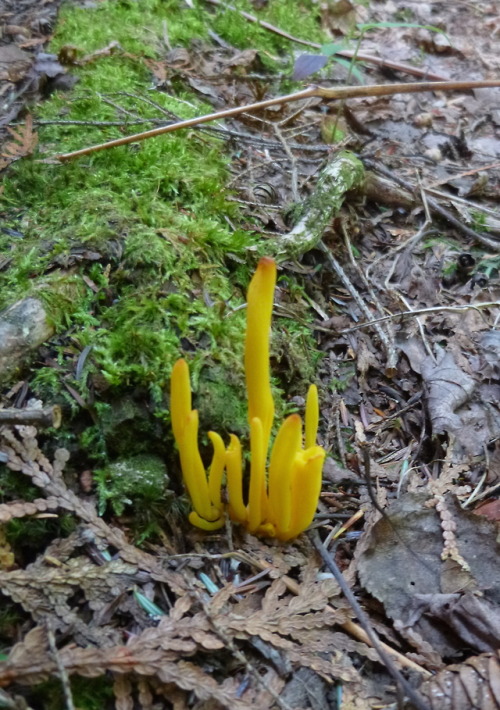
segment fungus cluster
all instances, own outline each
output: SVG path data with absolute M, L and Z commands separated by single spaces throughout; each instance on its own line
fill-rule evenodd
M 243 491 L 243 464 L 242 447 L 237 436 L 231 435 L 227 449 L 220 435 L 212 431 L 208 435 L 213 447 L 212 459 L 207 475 L 198 448 L 198 411 L 192 409 L 188 364 L 182 359 L 175 363 L 171 378 L 171 417 L 174 436 L 179 450 L 184 481 L 194 509 L 188 518 L 192 524 L 205 530 L 216 530 L 224 525 L 226 509 L 231 520 L 245 526 L 249 532 L 286 541 L 296 537 L 310 525 L 315 513 L 321 488 L 321 477 L 325 451 L 316 442 L 319 412 L 317 387 L 310 385 L 306 403 L 304 438 L 301 417 L 297 414 L 289 415 L 281 425 L 270 450 L 270 440 L 274 417 L 274 405 L 270 383 L 269 360 L 269 341 L 276 274 L 275 261 L 265 256 L 260 261 L 249 286 L 247 300 L 247 325 L 245 349 L 245 367 L 250 433 L 250 470 L 247 503 Z M 226 475 L 227 505 L 223 504 L 221 494 L 224 471 Z

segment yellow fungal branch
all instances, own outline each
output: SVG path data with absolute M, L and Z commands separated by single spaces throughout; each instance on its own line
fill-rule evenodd
M 255 274 L 250 283 L 247 296 L 247 326 L 245 346 L 245 369 L 248 403 L 248 413 L 250 428 L 254 418 L 258 418 L 262 424 L 264 446 L 267 453 L 274 415 L 274 403 L 270 386 L 269 349 L 272 310 L 276 280 L 276 264 L 271 258 L 265 257 L 260 260 Z
M 180 359 L 173 368 L 171 384 L 171 414 L 174 436 L 179 449 L 184 480 L 194 508 L 190 516 L 191 523 L 206 530 L 216 530 L 224 524 L 224 507 L 221 501 L 221 486 L 225 469 L 229 515 L 232 521 L 242 524 L 252 533 L 285 541 L 295 538 L 311 524 L 316 510 L 321 488 L 322 469 L 325 456 L 325 450 L 316 444 L 319 415 L 317 386 L 310 385 L 306 405 L 304 442 L 300 415 L 292 414 L 282 423 L 270 451 L 268 475 L 266 471 L 271 433 L 274 416 L 274 403 L 271 390 L 269 364 L 269 346 L 274 289 L 276 282 L 276 264 L 271 258 L 265 257 L 260 260 L 249 287 L 247 301 L 247 325 L 245 351 L 245 367 L 248 402 L 251 462 L 247 505 L 243 496 L 243 461 L 240 440 L 233 434 L 226 449 L 218 433 L 208 432 L 215 452 L 207 477 L 198 448 L 198 412 L 191 409 L 191 393 L 187 363 Z
M 184 481 L 192 502 L 194 510 L 189 516 L 192 524 L 207 530 L 214 530 L 224 526 L 223 508 L 221 502 L 220 489 L 225 463 L 225 447 L 219 435 L 213 432 L 208 433 L 215 449 L 208 479 L 203 465 L 198 446 L 198 411 L 191 409 L 191 391 L 188 364 L 182 359 L 175 363 L 171 377 L 171 419 L 174 436 L 179 450 Z

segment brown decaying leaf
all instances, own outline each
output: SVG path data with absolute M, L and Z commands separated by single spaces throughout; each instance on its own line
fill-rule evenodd
M 500 706 L 500 656 L 498 651 L 494 653 L 486 653 L 469 659 L 461 664 L 449 666 L 420 687 L 420 691 L 428 702 L 431 710 L 497 710 Z
M 459 638 L 462 644 L 480 651 L 494 649 L 499 642 L 498 627 L 487 628 L 484 621 L 493 611 L 498 614 L 500 582 L 500 546 L 495 542 L 496 534 L 494 525 L 482 518 L 464 511 L 454 501 L 446 499 L 456 527 L 456 543 L 458 551 L 470 568 L 470 573 L 459 567 L 450 568 L 450 562 L 441 558 L 444 551 L 442 522 L 436 510 L 425 507 L 425 496 L 408 494 L 387 508 L 387 516 L 379 520 L 368 533 L 368 539 L 358 561 L 358 571 L 363 586 L 384 604 L 387 614 L 400 622 L 399 627 L 413 629 L 437 652 L 445 656 L 455 654 Z M 473 604 L 470 598 L 474 594 L 483 594 Z M 464 613 L 465 608 L 470 609 L 472 613 Z
M 0 170 L 2 170 L 14 161 L 32 154 L 38 142 L 38 136 L 33 130 L 33 122 L 31 114 L 28 114 L 24 125 L 18 129 L 8 126 L 7 129 L 14 139 L 4 144 L 2 153 L 0 155 Z
M 435 363 L 430 357 L 422 363 L 422 376 L 427 388 L 427 402 L 434 434 L 439 434 L 445 432 L 459 432 L 462 423 L 460 417 L 455 411 L 470 398 L 475 388 L 475 381 L 457 366 L 451 353 L 446 352 L 441 354 L 439 362 Z

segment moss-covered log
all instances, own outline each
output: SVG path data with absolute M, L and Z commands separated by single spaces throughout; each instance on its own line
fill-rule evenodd
M 361 186 L 364 178 L 364 168 L 360 160 L 350 152 L 342 152 L 331 162 L 324 169 L 319 177 L 314 191 L 305 203 L 299 220 L 291 231 L 280 239 L 278 255 L 285 258 L 296 258 L 315 247 L 321 238 L 328 224 L 340 209 L 348 192 Z

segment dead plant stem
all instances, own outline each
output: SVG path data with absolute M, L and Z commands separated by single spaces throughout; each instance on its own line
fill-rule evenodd
M 384 664 L 396 683 L 405 693 L 411 702 L 417 710 L 429 710 L 429 707 L 420 694 L 408 682 L 401 673 L 386 650 L 372 627 L 366 614 L 361 607 L 332 557 L 324 546 L 317 531 L 311 534 L 312 542 L 319 553 L 324 563 L 333 575 L 340 587 L 344 595 L 349 602 L 358 619 L 363 626 L 373 646 L 379 655 L 381 660 Z
M 405 311 L 398 313 L 392 314 L 367 322 L 358 324 L 350 328 L 336 331 L 339 335 L 347 334 L 363 328 L 369 327 L 388 320 L 399 318 L 413 317 L 427 314 L 443 312 L 454 312 L 458 313 L 467 311 L 473 309 L 477 310 L 487 308 L 500 308 L 500 301 L 494 301 L 492 302 L 481 302 L 458 306 L 438 306 L 409 311 Z M 330 331 L 333 329 L 327 329 Z
M 129 136 L 124 137 L 67 153 L 56 155 L 56 159 L 62 162 L 110 148 L 125 145 L 179 130 L 185 128 L 190 128 L 205 123 L 230 118 L 246 112 L 255 112 L 275 105 L 293 102 L 314 97 L 329 100 L 336 100 L 374 96 L 385 96 L 400 93 L 415 93 L 429 91 L 469 90 L 476 88 L 487 88 L 500 86 L 500 80 L 487 80 L 483 81 L 459 81 L 402 83 L 386 85 L 354 86 L 332 88 L 320 87 L 313 85 L 301 91 L 242 106 L 234 107 L 217 112 L 185 120 L 172 124 Z
M 460 232 L 466 236 L 481 243 L 491 249 L 498 250 L 500 242 L 491 239 L 484 234 L 476 232 L 468 227 L 452 215 L 449 211 L 444 208 L 435 200 L 427 195 L 427 203 L 431 211 L 438 214 Z M 369 168 L 392 180 L 405 189 L 414 195 L 415 187 L 411 183 L 399 177 L 379 163 L 368 159 L 363 159 L 364 166 Z

